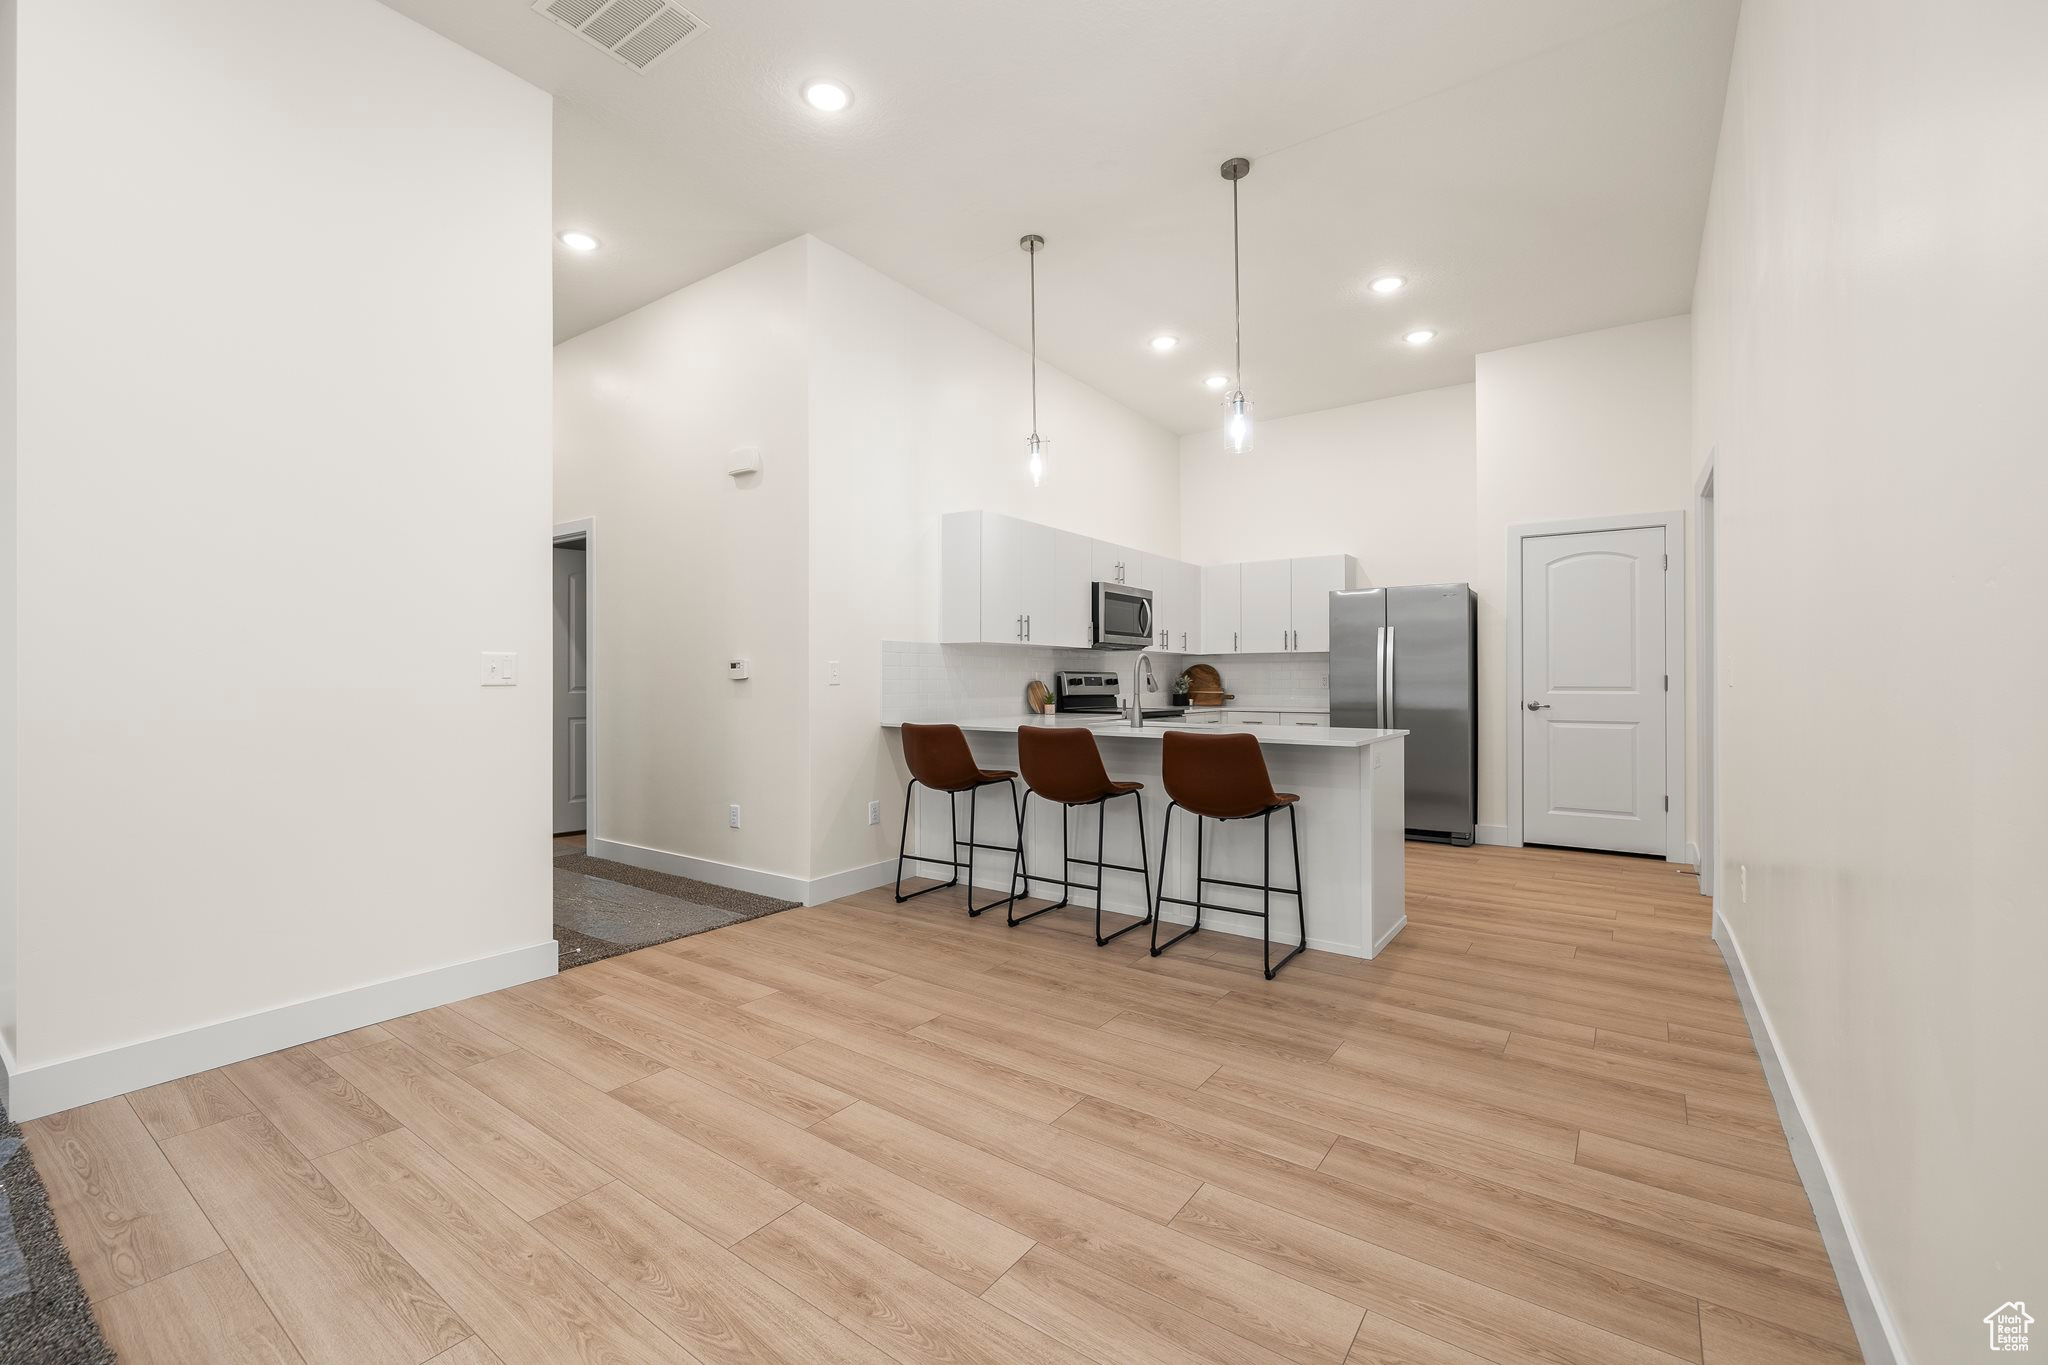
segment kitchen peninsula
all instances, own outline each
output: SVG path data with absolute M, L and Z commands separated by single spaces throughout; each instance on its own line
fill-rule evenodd
M 1248 727 L 1213 722 L 1198 725 L 1203 733 L 1243 731 L 1257 736 L 1276 789 L 1299 794 L 1301 860 L 1310 948 L 1356 957 L 1374 957 L 1404 926 L 1404 730 Z M 1160 740 L 1167 730 L 1193 728 L 1188 721 L 1152 722 L 1135 729 L 1125 721 L 1055 715 L 956 720 L 983 768 L 1018 769 L 1016 731 L 1022 726 L 1091 729 L 1111 777 L 1142 782 L 1146 843 L 1157 890 L 1159 844 L 1168 802 L 1161 776 Z M 1253 882 L 1261 875 L 1261 821 L 1205 822 L 1206 871 L 1209 875 Z M 1060 808 L 1034 800 L 1023 842 L 1032 869 L 1054 875 L 1061 856 Z M 951 833 L 945 796 L 919 788 L 915 796 L 912 849 L 941 853 Z M 1167 893 L 1192 897 L 1196 846 L 1189 816 L 1176 815 Z M 1135 863 L 1136 820 L 1127 801 L 1114 803 L 1108 813 L 1106 858 Z M 1004 787 L 983 790 L 978 839 L 1004 843 L 1015 816 L 1003 814 Z M 1112 912 L 1142 916 L 1144 909 L 1137 876 L 1110 872 L 1103 905 Z M 982 851 L 976 855 L 973 879 L 977 887 L 1002 890 L 1012 870 L 1010 857 Z M 1203 929 L 1258 937 L 1257 917 L 1204 910 Z M 1094 854 L 1095 816 L 1069 813 L 1072 852 Z M 1293 907 L 1275 898 L 1274 944 L 1293 943 Z M 1285 882 L 1290 855 L 1283 822 L 1273 830 L 1275 879 Z M 1256 905 L 1256 894 L 1211 886 L 1207 894 L 1221 903 Z M 1188 923 L 1193 910 L 1168 904 L 1162 913 L 1168 922 Z

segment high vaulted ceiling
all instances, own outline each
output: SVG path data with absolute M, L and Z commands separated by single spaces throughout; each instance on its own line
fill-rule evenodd
M 620 66 L 517 0 L 389 0 L 385 2 L 556 95 L 556 227 L 589 229 L 604 245 L 588 257 L 557 250 L 557 335 L 569 337 L 805 231 L 1022 346 L 1027 336 L 1023 232 L 1040 232 L 1039 339 L 1043 358 L 1178 432 L 1216 425 L 1218 399 L 1201 380 L 1231 368 L 1230 193 L 1217 168 L 1230 155 L 1253 160 L 1242 189 L 1245 387 L 1267 419 L 1469 380 L 1476 352 L 1685 311 L 1689 304 L 1738 0 L 766 0 L 684 0 L 709 29 L 642 76 Z M 798 99 L 802 83 L 823 75 L 848 84 L 856 102 L 842 115 L 817 114 Z M 1364 285 L 1387 271 L 1408 277 L 1408 288 L 1382 299 Z M 1419 349 L 1401 339 L 1422 326 L 1440 335 Z M 1161 332 L 1182 342 L 1164 355 L 1146 345 Z

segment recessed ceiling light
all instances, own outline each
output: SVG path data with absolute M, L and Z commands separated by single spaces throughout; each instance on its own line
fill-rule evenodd
M 1406 333 L 1404 339 L 1412 346 L 1419 346 L 1426 345 L 1438 335 L 1434 329 L 1417 329 Z
M 586 253 L 596 250 L 600 244 L 598 239 L 590 233 L 578 230 L 569 230 L 559 234 L 558 240 L 566 247 L 574 251 Z
M 802 96 L 806 103 L 816 110 L 833 113 L 845 111 L 852 103 L 852 95 L 848 87 L 836 81 L 820 79 L 809 82 L 802 88 Z
M 1220 391 L 1228 384 L 1228 376 L 1221 374 L 1215 374 L 1206 378 L 1204 382 L 1206 388 L 1213 391 Z
M 1401 290 L 1407 282 L 1404 276 L 1397 275 L 1384 275 L 1370 281 L 1369 287 L 1375 294 L 1390 295 Z
M 1178 344 L 1178 338 L 1170 335 L 1158 335 L 1151 338 L 1149 344 L 1153 350 L 1163 353 L 1173 350 Z

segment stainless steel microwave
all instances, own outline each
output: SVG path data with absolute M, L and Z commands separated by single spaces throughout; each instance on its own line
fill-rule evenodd
M 1097 581 L 1092 587 L 1091 646 L 1098 649 L 1141 650 L 1155 644 L 1153 626 L 1153 595 L 1150 590 L 1131 587 L 1118 583 Z

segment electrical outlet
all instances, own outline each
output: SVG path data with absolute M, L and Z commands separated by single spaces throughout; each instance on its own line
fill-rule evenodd
M 881 812 L 879 800 L 871 800 L 867 807 L 867 825 L 874 826 L 880 824 Z
M 729 828 L 736 830 L 741 828 L 741 806 L 736 803 L 728 805 L 728 824 Z
M 833 660 L 828 663 L 829 673 L 828 686 L 841 686 L 841 663 L 837 660 Z
M 1739 895 L 1742 903 L 1747 903 L 1747 872 L 1746 865 L 1739 865 Z

